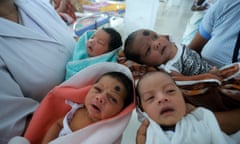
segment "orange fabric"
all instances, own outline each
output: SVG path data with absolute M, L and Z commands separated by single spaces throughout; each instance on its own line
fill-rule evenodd
M 71 108 L 69 105 L 65 104 L 65 100 L 67 99 L 77 103 L 83 103 L 86 95 L 89 90 L 91 86 L 87 86 L 82 88 L 76 88 L 68 86 L 59 87 L 59 86 L 51 90 L 43 100 L 35 112 L 29 125 L 24 136 L 25 137 L 29 140 L 31 144 L 40 144 L 45 134 L 48 129 L 52 124 L 54 122 L 60 118 L 64 117 L 64 116 Z

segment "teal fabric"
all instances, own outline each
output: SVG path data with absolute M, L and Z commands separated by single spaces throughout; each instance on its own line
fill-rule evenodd
M 83 59 L 88 58 L 88 56 L 86 48 L 87 41 L 92 37 L 95 32 L 95 30 L 90 30 L 92 31 L 88 31 L 86 32 L 79 38 L 74 50 L 73 56 L 71 60 L 70 61 L 78 60 L 82 60 Z
M 117 62 L 117 55 L 120 48 L 114 50 L 105 54 L 99 56 L 93 57 L 88 57 L 86 49 L 86 44 L 87 40 L 91 38 L 95 31 L 88 31 L 84 33 L 79 39 L 74 50 L 73 56 L 66 66 L 66 73 L 65 80 L 69 79 L 72 76 L 81 70 L 85 68 L 90 65 L 102 62 Z

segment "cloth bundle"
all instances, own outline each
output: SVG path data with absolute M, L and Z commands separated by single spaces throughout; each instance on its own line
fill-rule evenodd
M 66 99 L 79 103 L 83 103 L 85 97 L 92 84 L 103 74 L 107 72 L 114 71 L 123 73 L 133 80 L 131 72 L 128 68 L 122 65 L 116 63 L 106 62 L 95 64 L 86 68 L 79 72 L 68 80 L 51 90 L 36 110 L 24 136 L 26 138 L 33 144 L 37 144 L 41 142 L 46 132 L 53 122 L 62 117 L 69 111 L 71 107 L 64 103 Z M 122 111 L 118 115 L 108 119 L 100 121 L 82 129 L 76 131 L 72 133 L 58 138 L 50 142 L 52 144 L 78 144 L 82 143 L 87 144 L 99 143 L 110 144 L 120 143 L 123 131 L 124 131 L 131 117 L 132 110 L 136 107 L 133 101 L 129 106 L 128 106 Z M 66 87 L 71 87 L 76 88 L 75 90 L 70 92 L 65 90 Z
M 116 49 L 101 55 L 93 57 L 89 57 L 87 51 L 86 46 L 87 42 L 92 36 L 96 31 L 94 30 L 90 30 L 86 32 L 79 38 L 74 50 L 73 56 L 66 66 L 66 73 L 65 80 L 67 80 L 68 79 L 79 71 L 85 68 L 90 65 L 102 62 L 116 62 L 117 60 L 117 54 L 120 48 Z
M 150 123 L 147 130 L 147 134 L 146 141 L 145 143 L 150 144 L 193 144 L 191 143 L 200 144 L 237 144 L 234 139 L 222 132 L 219 127 L 216 119 L 212 112 L 204 108 L 200 107 L 183 117 L 176 125 L 175 130 L 176 131 L 165 131 L 154 121 L 144 112 L 137 108 L 137 111 L 138 117 L 142 118 L 138 120 L 142 121 L 145 117 L 146 118 L 148 119 Z

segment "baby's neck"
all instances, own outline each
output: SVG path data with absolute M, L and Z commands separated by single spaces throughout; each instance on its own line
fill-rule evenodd
M 175 131 L 175 125 L 167 126 L 161 125 L 161 128 L 165 131 Z

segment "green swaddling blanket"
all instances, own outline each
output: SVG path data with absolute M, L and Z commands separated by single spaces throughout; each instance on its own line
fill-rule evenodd
M 95 32 L 95 30 L 91 30 L 84 33 L 79 39 L 75 47 L 73 55 L 69 62 L 67 63 L 66 67 L 66 71 L 65 80 L 69 79 L 72 76 L 83 69 L 90 65 L 102 62 L 117 62 L 117 55 L 120 48 L 114 50 L 104 54 L 97 56 L 93 57 L 89 57 L 87 53 L 86 46 L 87 41 L 90 39 Z

